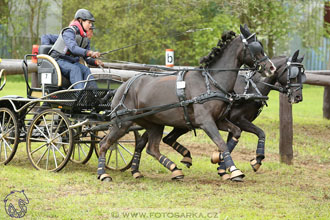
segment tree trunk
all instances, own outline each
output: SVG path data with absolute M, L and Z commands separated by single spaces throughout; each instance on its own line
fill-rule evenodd
M 274 45 L 274 41 L 273 36 L 268 36 L 268 40 L 267 49 L 268 50 L 267 54 L 271 59 L 274 55 L 274 50 L 273 52 Z
M 288 101 L 288 97 L 284 94 L 280 93 L 280 111 L 279 109 L 280 115 L 280 139 L 279 144 L 280 162 L 285 163 L 290 165 L 292 164 L 293 154 L 293 150 L 292 146 L 293 140 L 293 125 L 292 110 L 292 106 Z

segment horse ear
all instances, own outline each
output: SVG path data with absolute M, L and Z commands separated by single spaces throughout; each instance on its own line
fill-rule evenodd
M 244 29 L 246 29 L 251 35 L 251 33 L 247 25 L 248 24 L 244 24 Z
M 249 29 L 247 28 L 246 23 L 244 27 L 241 25 L 240 26 L 240 30 L 242 34 L 245 38 L 249 37 L 250 35 Z
M 293 55 L 292 57 L 292 61 L 295 62 L 296 62 L 299 54 L 299 50 L 296 50 Z
M 297 59 L 297 62 L 302 63 L 304 59 L 304 54 L 303 56 Z

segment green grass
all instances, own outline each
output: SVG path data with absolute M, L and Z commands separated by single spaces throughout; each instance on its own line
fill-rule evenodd
M 161 145 L 161 151 L 174 161 L 184 171 L 185 179 L 180 182 L 171 181 L 169 172 L 155 160 L 144 152 L 140 169 L 146 178 L 136 180 L 132 178 L 130 172 L 114 172 L 106 171 L 113 177 L 113 182 L 109 183 L 100 182 L 96 178 L 97 160 L 94 154 L 86 166 L 70 163 L 59 173 L 50 173 L 35 170 L 30 163 L 26 155 L 25 143 L 20 144 L 17 154 L 8 166 L 0 166 L 0 199 L 4 199 L 12 190 L 24 190 L 30 201 L 25 219 L 181 219 L 330 219 L 330 157 L 329 130 L 330 122 L 322 118 L 322 110 L 323 88 L 314 86 L 305 86 L 303 91 L 304 101 L 293 106 L 294 128 L 294 163 L 290 166 L 279 163 L 278 150 L 279 125 L 278 100 L 278 93 L 272 92 L 267 105 L 255 123 L 266 131 L 266 158 L 258 173 L 254 173 L 250 167 L 249 161 L 254 155 L 257 143 L 257 139 L 254 135 L 243 133 L 239 143 L 233 154 L 236 165 L 246 174 L 245 183 L 222 182 L 216 172 L 216 165 L 211 164 L 209 156 L 216 147 L 200 130 L 195 138 L 191 132 L 180 138 L 180 142 L 191 150 L 193 157 L 193 166 L 189 169 L 180 164 L 181 157 L 168 147 Z M 15 77 L 15 82 L 8 78 L 8 84 L 0 93 L 0 97 L 7 95 L 18 95 L 25 96 L 25 83 Z M 0 208 L 0 219 L 8 219 L 3 202 Z

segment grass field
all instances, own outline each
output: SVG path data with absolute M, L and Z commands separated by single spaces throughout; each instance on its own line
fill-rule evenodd
M 322 118 L 323 87 L 305 86 L 303 91 L 304 101 L 293 106 L 294 128 L 294 160 L 291 166 L 279 163 L 278 149 L 279 129 L 278 93 L 272 91 L 268 103 L 269 107 L 265 107 L 260 117 L 256 120 L 256 124 L 263 128 L 266 133 L 266 159 L 258 172 L 254 173 L 250 167 L 249 161 L 254 155 L 257 142 L 257 138 L 251 134 L 243 133 L 239 143 L 233 154 L 236 165 L 246 174 L 245 183 L 222 182 L 216 173 L 216 166 L 210 163 L 210 156 L 216 146 L 199 130 L 196 138 L 191 132 L 178 140 L 191 150 L 193 158 L 193 166 L 189 169 L 180 164 L 181 157 L 168 147 L 161 145 L 161 151 L 174 161 L 184 171 L 185 179 L 179 182 L 171 181 L 169 172 L 155 160 L 144 152 L 141 163 L 141 171 L 146 178 L 136 180 L 132 178 L 130 172 L 108 172 L 114 178 L 112 183 L 99 182 L 96 178 L 97 161 L 95 154 L 86 165 L 81 165 L 70 163 L 59 173 L 50 173 L 35 170 L 30 163 L 26 155 L 25 143 L 21 143 L 14 159 L 6 166 L 0 166 L 0 199 L 3 200 L 12 190 L 24 190 L 29 202 L 24 219 L 330 219 L 330 121 Z M 19 76 L 9 78 L 5 90 L 0 92 L 0 97 L 7 95 L 25 95 L 25 84 Z M 0 206 L 0 219 L 9 219 L 2 202 Z

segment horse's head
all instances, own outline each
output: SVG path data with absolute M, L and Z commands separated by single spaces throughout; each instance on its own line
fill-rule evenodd
M 257 40 L 255 33 L 251 34 L 246 24 L 243 28 L 242 24 L 240 27 L 241 34 L 241 38 L 244 45 L 244 49 L 242 54 L 242 58 L 241 62 L 251 67 L 253 67 L 257 69 L 259 73 L 260 73 L 264 76 L 269 77 L 275 74 L 276 68 L 272 62 L 265 53 L 263 49 L 263 46 L 260 41 Z
M 277 71 L 278 75 L 277 77 L 277 81 L 281 84 L 282 88 L 281 90 L 285 93 L 287 94 L 289 102 L 292 103 L 297 103 L 301 101 L 302 101 L 302 90 L 303 86 L 302 84 L 306 81 L 306 77 L 304 67 L 302 63 L 304 57 L 302 57 L 298 58 L 299 54 L 299 50 L 297 50 L 293 55 L 293 56 L 281 62 L 285 63 L 279 67 Z

